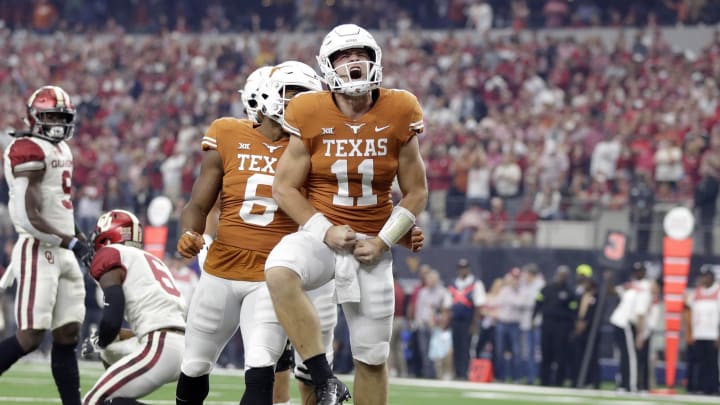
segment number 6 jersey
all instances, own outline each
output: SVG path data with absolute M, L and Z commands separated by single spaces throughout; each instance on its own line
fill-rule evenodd
M 278 207 L 272 196 L 272 186 L 278 160 L 288 144 L 288 137 L 283 137 L 274 142 L 254 129 L 251 121 L 227 117 L 214 120 L 207 132 L 202 143 L 203 151 L 216 150 L 222 159 L 223 171 L 221 198 L 221 211 L 216 238 L 210 247 L 204 266 L 206 272 L 225 279 L 248 281 L 264 281 L 264 264 L 268 254 L 283 236 L 298 230 L 298 225 Z
M 172 328 L 185 329 L 185 322 L 184 318 L 185 308 L 184 300 L 167 266 L 159 259 L 153 255 L 137 248 L 120 244 L 110 244 L 98 250 L 93 260 L 90 271 L 93 278 L 99 280 L 105 272 L 118 268 L 124 269 L 124 273 L 122 287 L 125 298 L 125 318 L 128 322 L 131 329 L 139 338 L 152 331 L 163 328 Z
M 337 108 L 330 92 L 309 92 L 298 95 L 289 102 L 285 112 L 285 130 L 300 137 L 311 156 L 311 169 L 305 184 L 309 201 L 333 223 L 350 225 L 355 231 L 373 235 L 378 233 L 392 211 L 391 186 L 397 173 L 400 148 L 414 136 L 424 131 L 422 110 L 415 96 L 407 91 L 381 88 L 376 94 L 375 104 L 369 111 L 356 120 L 350 119 Z

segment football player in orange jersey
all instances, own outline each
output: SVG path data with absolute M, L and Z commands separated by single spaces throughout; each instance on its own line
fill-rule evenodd
M 182 213 L 182 226 L 185 231 L 178 243 L 178 251 L 185 257 L 197 256 L 205 242 L 202 235 L 208 222 L 208 216 L 220 195 L 220 210 L 216 239 L 211 243 L 203 267 L 204 271 L 194 294 L 189 310 L 185 354 L 176 394 L 178 404 L 202 404 L 209 391 L 208 376 L 222 349 L 240 326 L 244 341 L 246 359 L 245 390 L 241 404 L 272 404 L 274 365 L 285 348 L 286 337 L 276 319 L 264 281 L 264 261 L 271 248 L 283 236 L 297 229 L 297 224 L 279 211 L 270 193 L 276 162 L 289 141 L 278 121 L 286 101 L 300 91 L 321 89 L 320 79 L 311 67 L 297 62 L 287 62 L 265 70 L 254 92 L 271 83 L 279 94 L 271 101 L 281 100 L 279 106 L 248 92 L 248 85 L 242 95 L 260 104 L 246 106 L 251 120 L 224 118 L 214 121 L 203 140 L 204 152 L 200 176 L 196 179 L 191 198 Z M 335 307 L 331 300 L 332 286 L 329 286 L 328 303 L 334 317 Z M 266 300 L 257 300 L 264 295 Z M 260 107 L 262 112 L 255 115 Z
M 273 186 L 273 196 L 282 210 L 301 225 L 301 230 L 282 239 L 269 255 L 266 264 L 266 279 L 278 318 L 310 372 L 318 403 L 324 405 L 343 403 L 349 396 L 348 388 L 334 376 L 326 359 L 320 337 L 318 316 L 305 292 L 335 278 L 337 296 L 347 318 L 355 367 L 354 403 L 358 405 L 387 404 L 387 361 L 394 308 L 391 247 L 409 234 L 417 216 L 424 210 L 428 195 L 424 164 L 420 154 L 417 136 L 424 129 L 422 110 L 415 96 L 406 91 L 380 88 L 382 76 L 381 50 L 374 39 L 366 30 L 353 24 L 344 24 L 334 28 L 324 39 L 317 59 L 330 91 L 304 93 L 292 99 L 285 110 L 283 127 L 293 135 L 278 164 Z M 391 185 L 396 176 L 402 193 L 401 201 L 394 207 L 391 198 Z

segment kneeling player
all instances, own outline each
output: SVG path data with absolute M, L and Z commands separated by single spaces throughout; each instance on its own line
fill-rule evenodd
M 108 404 L 142 404 L 135 400 L 152 392 L 161 386 L 178 379 L 184 348 L 184 301 L 167 266 L 155 256 L 142 250 L 142 227 L 135 215 L 124 210 L 114 210 L 100 216 L 92 239 L 96 253 L 91 266 L 91 275 L 98 281 L 104 292 L 105 304 L 95 343 L 100 349 L 122 346 L 117 342 L 128 338 L 139 340 L 140 344 L 137 349 L 114 362 L 99 379 L 84 399 L 84 405 Z M 121 325 L 125 317 L 133 333 L 121 333 Z M 106 356 L 104 360 L 110 363 L 114 360 Z

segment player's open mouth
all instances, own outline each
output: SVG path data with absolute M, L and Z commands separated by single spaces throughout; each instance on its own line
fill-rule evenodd
M 360 67 L 351 67 L 349 71 L 350 78 L 354 80 L 360 79 L 362 76 L 362 71 Z

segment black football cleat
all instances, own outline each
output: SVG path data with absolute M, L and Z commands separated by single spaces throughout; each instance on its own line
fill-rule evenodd
M 341 404 L 351 398 L 350 391 L 346 385 L 336 377 L 333 377 L 328 380 L 327 384 L 315 388 L 316 400 L 316 405 L 334 405 Z

